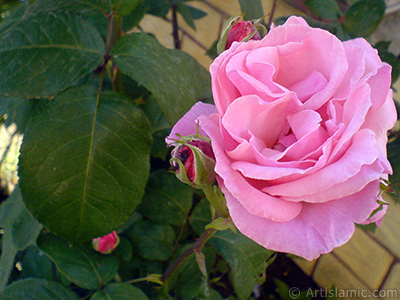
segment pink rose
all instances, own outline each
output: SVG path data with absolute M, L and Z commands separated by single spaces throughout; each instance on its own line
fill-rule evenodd
M 386 156 L 387 130 L 393 126 L 396 120 L 396 114 L 390 86 L 391 80 L 391 67 L 381 61 L 376 52 L 363 38 L 342 42 L 327 31 L 309 27 L 301 17 L 291 17 L 284 25 L 273 28 L 262 40 L 235 44 L 217 58 L 210 67 L 215 108 L 209 104 L 197 103 L 174 127 L 170 137 L 176 138 L 175 133 L 194 133 L 198 121 L 201 131 L 211 139 L 216 161 L 217 179 L 225 196 L 232 220 L 242 233 L 268 249 L 290 253 L 312 260 L 347 242 L 352 236 L 356 223 L 366 223 L 377 220 L 368 220 L 376 205 L 380 189 L 379 181 L 392 171 Z

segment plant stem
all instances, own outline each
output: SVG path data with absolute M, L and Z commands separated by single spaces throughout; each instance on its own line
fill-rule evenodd
M 121 16 L 117 15 L 113 12 L 112 12 L 107 16 L 108 22 L 107 32 L 106 49 L 106 55 L 109 55 L 109 53 L 111 49 L 115 43 L 120 37 L 121 36 L 122 24 L 122 20 L 123 20 Z
M 273 21 L 275 10 L 277 2 L 277 0 L 274 0 L 273 3 L 271 10 L 271 11 L 268 23 L 268 28 L 270 28 Z
M 107 16 L 108 20 L 107 36 L 106 45 L 106 50 L 105 61 L 107 62 L 110 58 L 109 54 L 113 46 L 117 40 L 121 37 L 122 31 L 122 22 L 123 20 L 121 16 L 117 15 L 113 12 L 112 12 Z M 111 71 L 111 78 L 113 91 L 123 93 L 122 74 L 120 70 L 113 64 Z
M 174 45 L 175 49 L 181 49 L 181 43 L 179 37 L 178 23 L 177 16 L 177 6 L 174 2 L 174 0 L 170 0 L 170 4 L 172 13 L 172 21 L 173 31 L 172 33 L 174 41 Z
M 164 282 L 168 279 L 184 260 L 187 257 L 195 252 L 199 252 L 216 231 L 216 229 L 208 229 L 202 234 L 192 247 L 189 248 L 180 256 L 178 258 L 172 266 L 165 272 L 161 278 L 162 281 Z

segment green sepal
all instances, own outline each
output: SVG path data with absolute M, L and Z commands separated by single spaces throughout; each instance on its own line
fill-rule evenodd
M 189 180 L 184 165 L 178 158 L 174 157 L 170 158 L 170 162 L 171 166 L 175 161 L 179 166 L 179 172 L 174 172 L 179 180 L 197 189 L 202 189 L 208 186 L 211 186 L 215 181 L 216 175 L 214 171 L 215 161 L 211 158 L 206 155 L 202 150 L 197 147 L 188 143 L 194 140 L 203 140 L 208 143 L 210 143 L 209 139 L 199 134 L 182 137 L 177 134 L 181 138 L 178 140 L 173 139 L 176 145 L 176 149 L 182 145 L 186 146 L 193 152 L 194 158 L 194 162 L 195 176 L 193 182 Z
M 205 229 L 215 229 L 221 231 L 228 229 L 231 229 L 236 235 L 237 231 L 237 230 L 233 222 L 229 216 L 229 218 L 219 217 L 218 217 L 206 226 Z
M 219 40 L 217 44 L 217 54 L 218 54 L 222 53 L 225 49 L 227 41 L 228 34 L 231 28 L 236 24 L 242 19 L 243 19 L 243 15 L 238 15 L 240 16 L 235 16 L 228 19 L 225 23 Z
M 203 193 L 204 192 L 211 205 L 218 213 L 221 217 L 226 218 L 226 219 L 230 217 L 228 209 L 226 205 L 226 200 L 220 189 L 217 185 L 212 185 L 214 186 L 208 186 L 204 188 L 203 189 Z

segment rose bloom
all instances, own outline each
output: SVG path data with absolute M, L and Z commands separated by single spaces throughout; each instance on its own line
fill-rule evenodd
M 216 160 L 215 170 L 218 182 L 225 196 L 232 220 L 242 233 L 268 249 L 290 253 L 312 260 L 349 241 L 355 230 L 355 223 L 377 222 L 377 215 L 368 219 L 377 206 L 381 178 L 386 179 L 392 171 L 386 156 L 387 131 L 395 124 L 396 115 L 391 88 L 391 67 L 381 61 L 376 51 L 362 38 L 342 42 L 327 31 L 309 27 L 303 18 L 291 17 L 284 25 L 275 27 L 260 41 L 237 42 L 215 59 L 210 68 L 215 106 L 199 102 L 176 124 L 171 133 L 170 138 L 177 138 L 175 134 L 195 134 L 197 121 L 200 126 L 200 133 L 210 137 Z M 379 217 L 383 216 L 384 210 L 379 213 Z

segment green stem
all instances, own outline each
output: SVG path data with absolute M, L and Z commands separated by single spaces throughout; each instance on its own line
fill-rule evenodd
M 108 55 L 111 49 L 117 40 L 121 37 L 122 27 L 122 17 L 118 15 L 113 12 L 111 12 L 108 16 L 107 38 L 106 43 L 106 54 Z
M 178 258 L 172 266 L 165 272 L 161 278 L 161 279 L 164 283 L 168 279 L 184 260 L 187 257 L 192 254 L 196 252 L 200 252 L 202 248 L 207 242 L 215 233 L 218 230 L 214 229 L 208 229 L 202 234 L 192 247 L 189 248 L 180 256 Z
M 106 50 L 106 60 L 111 59 L 109 54 L 112 48 L 116 42 L 122 35 L 122 30 L 123 18 L 112 11 L 108 16 L 108 27 L 107 31 Z M 123 93 L 122 72 L 112 63 L 111 75 L 112 87 L 115 92 Z
M 124 282 L 125 283 L 129 284 L 141 282 L 147 281 L 147 277 L 143 277 L 145 278 L 140 278 L 134 279 Z
M 225 203 L 225 199 L 222 194 L 217 192 L 213 185 L 211 185 L 204 188 L 203 187 L 203 191 L 212 206 L 217 212 L 219 215 L 225 218 L 229 218 L 229 213 Z
M 126 283 L 131 284 L 141 282 L 147 281 L 145 282 L 151 282 L 156 283 L 162 285 L 163 283 L 161 280 L 161 275 L 159 274 L 151 274 L 145 277 L 134 279 L 127 281 L 123 282 Z

